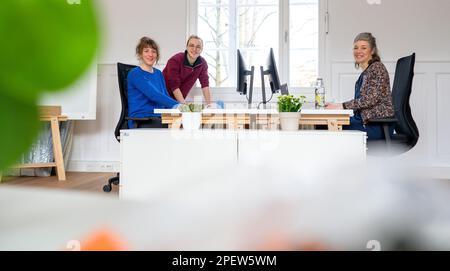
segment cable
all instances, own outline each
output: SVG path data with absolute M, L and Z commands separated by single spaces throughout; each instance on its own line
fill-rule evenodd
M 273 92 L 271 92 L 271 96 L 270 96 L 269 100 L 266 101 L 266 103 L 270 102 L 273 97 Z M 260 106 L 263 102 L 260 102 L 257 107 L 258 110 Z
M 273 97 L 273 92 L 271 92 L 271 96 L 267 102 L 270 102 Z

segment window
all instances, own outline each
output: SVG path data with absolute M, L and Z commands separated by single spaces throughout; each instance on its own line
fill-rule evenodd
M 275 53 L 280 76 L 283 82 L 289 82 L 289 87 L 309 87 L 318 76 L 319 14 L 319 0 L 196 0 L 196 32 L 204 41 L 204 50 L 202 54 L 206 59 L 209 65 L 210 83 L 211 87 L 232 87 L 236 85 L 236 49 L 240 50 L 248 66 L 255 65 L 255 86 L 260 86 L 260 77 L 259 66 L 264 66 L 269 52 L 269 48 L 273 48 Z M 281 14 L 287 14 L 280 19 Z
M 318 33 L 319 27 L 318 17 L 319 13 L 318 0 L 290 0 L 289 11 L 290 11 L 289 22 L 289 32 L 290 36 L 289 43 L 289 85 L 294 87 L 309 86 L 315 81 L 318 76 L 319 60 L 319 53 L 318 49 L 319 41 L 319 37 Z

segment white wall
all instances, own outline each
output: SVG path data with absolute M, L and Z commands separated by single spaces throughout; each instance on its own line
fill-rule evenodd
M 98 6 L 101 13 L 103 30 L 103 51 L 100 56 L 98 62 L 101 64 L 115 64 L 116 62 L 137 63 L 134 50 L 139 39 L 143 36 L 148 36 L 154 39 L 161 46 L 161 57 L 160 61 L 163 65 L 174 54 L 185 49 L 185 45 L 187 24 L 187 2 L 178 0 L 130 0 L 126 1 L 122 0 L 98 0 Z
M 352 64 L 352 40 L 358 32 L 370 31 L 377 37 L 382 57 L 392 77 L 395 70 L 395 61 L 400 57 L 416 51 L 416 73 L 411 100 L 414 116 L 419 126 L 421 137 L 415 150 L 417 154 L 425 156 L 446 166 L 450 166 L 450 127 L 448 103 L 450 96 L 450 16 L 445 16 L 450 9 L 450 0 L 381 0 L 382 5 L 368 5 L 366 0 L 328 0 L 328 9 L 330 16 L 329 33 L 326 38 L 325 80 L 329 94 L 337 99 L 346 99 L 352 97 L 354 81 L 358 75 Z M 138 39 L 143 35 L 152 36 L 158 41 L 162 49 L 161 68 L 172 54 L 183 49 L 186 36 L 187 22 L 186 1 L 172 0 L 132 0 L 128 1 L 112 0 L 101 0 L 104 22 L 105 41 L 104 50 L 99 62 L 97 112 L 97 121 L 80 121 L 76 123 L 74 142 L 69 170 L 104 171 L 118 171 L 119 145 L 114 138 L 113 134 L 120 110 L 115 62 L 120 61 L 131 63 L 135 61 L 134 48 Z M 214 97 L 225 101 L 236 100 L 235 94 L 231 95 L 229 91 L 213 92 Z
M 352 60 L 352 48 L 353 40 L 357 33 L 364 32 L 372 32 L 377 39 L 382 58 L 388 60 L 395 60 L 401 56 L 416 52 L 418 61 L 450 61 L 450 0 L 381 0 L 381 5 L 369 5 L 366 0 L 328 0 L 330 24 L 327 39 L 329 61 L 339 61 Z

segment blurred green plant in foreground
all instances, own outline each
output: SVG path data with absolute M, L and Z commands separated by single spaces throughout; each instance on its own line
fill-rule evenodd
M 97 18 L 93 2 L 89 0 L 78 1 L 74 3 L 66 0 L 2 0 L 0 4 L 0 58 L 2 62 L 0 69 L 0 171 L 18 160 L 21 154 L 28 150 L 39 131 L 40 126 L 37 103 L 39 98 L 44 92 L 61 90 L 75 82 L 89 66 L 96 55 L 99 41 L 99 32 Z

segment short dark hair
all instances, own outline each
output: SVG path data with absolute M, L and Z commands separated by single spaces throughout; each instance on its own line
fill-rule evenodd
M 158 62 L 160 57 L 160 52 L 158 44 L 152 39 L 148 37 L 145 36 L 141 38 L 137 46 L 136 47 L 136 56 L 140 59 L 145 48 L 151 48 L 155 50 L 156 50 L 157 55 L 156 62 Z

